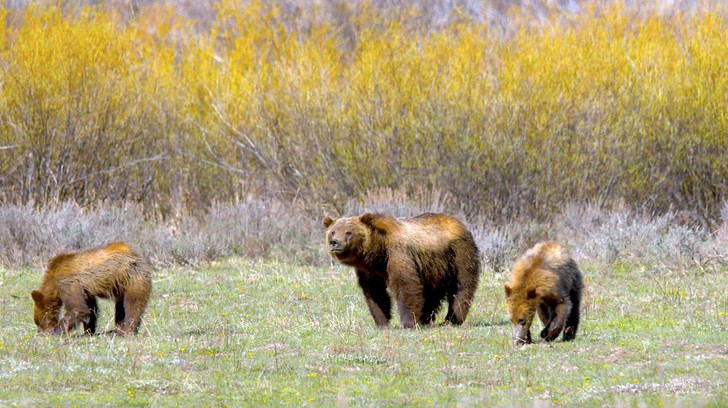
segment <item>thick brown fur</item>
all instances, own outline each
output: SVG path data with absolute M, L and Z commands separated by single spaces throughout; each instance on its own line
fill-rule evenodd
M 56 334 L 66 334 L 82 322 L 85 334 L 95 334 L 98 310 L 96 297 L 115 300 L 115 333 L 127 335 L 137 332 L 152 290 L 152 268 L 146 258 L 135 252 L 123 242 L 116 242 L 103 247 L 72 253 L 61 254 L 50 260 L 40 287 L 31 293 L 34 303 L 34 320 L 40 332 Z M 61 306 L 66 311 L 59 321 Z
M 479 251 L 471 234 L 463 224 L 455 218 L 441 214 L 425 213 L 409 219 L 398 219 L 380 214 L 366 213 L 357 217 L 334 219 L 325 216 L 323 224 L 327 229 L 327 247 L 332 256 L 343 264 L 354 267 L 367 304 L 377 326 L 383 328 L 390 324 L 392 297 L 397 304 L 401 325 L 406 328 L 432 324 L 444 298 L 449 302 L 449 308 L 444 321 L 457 325 L 462 324 L 467 315 L 477 288 L 480 269 Z
M 560 244 L 552 242 L 544 242 L 536 245 L 525 253 L 513 266 L 509 283 L 504 286 L 509 317 L 513 325 L 513 338 L 517 344 L 531 343 L 530 327 L 536 312 L 544 325 L 540 335 L 545 341 L 554 341 L 563 330 L 563 341 L 569 341 L 575 338 L 580 318 L 580 306 L 584 284 L 582 275 L 575 262 Z

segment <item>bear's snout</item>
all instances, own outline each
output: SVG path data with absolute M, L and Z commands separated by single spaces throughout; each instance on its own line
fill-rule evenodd
M 341 250 L 342 242 L 340 239 L 332 237 L 329 241 L 329 247 L 332 252 L 337 252 Z
M 512 338 L 514 341 L 514 345 L 518 346 L 531 343 L 530 332 L 530 323 L 527 325 L 520 321 L 519 323 L 514 325 L 512 334 Z

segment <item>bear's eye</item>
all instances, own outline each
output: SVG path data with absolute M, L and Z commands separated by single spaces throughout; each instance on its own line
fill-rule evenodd
M 350 237 L 352 234 L 352 232 L 350 231 L 346 231 L 345 235 L 346 237 Z
M 520 318 L 518 321 L 518 324 L 523 325 L 525 323 L 525 319 L 524 318 Z

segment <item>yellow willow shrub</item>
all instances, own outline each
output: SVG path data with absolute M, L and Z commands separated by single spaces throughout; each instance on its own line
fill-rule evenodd
M 456 26 L 441 32 L 423 35 L 402 30 L 398 25 L 392 25 L 385 30 L 370 32 L 363 38 L 352 65 L 346 72 L 346 82 L 342 96 L 353 103 L 347 105 L 347 116 L 352 120 L 347 127 L 353 131 L 359 146 L 371 146 L 372 157 L 354 165 L 363 166 L 361 178 L 376 183 L 365 188 L 401 185 L 411 188 L 436 186 L 442 182 L 443 173 L 453 169 L 452 163 L 457 162 L 456 171 L 465 172 L 460 179 L 466 182 L 474 181 L 467 172 L 470 156 L 463 153 L 480 142 L 470 134 L 487 127 L 489 100 L 493 92 L 494 77 L 488 54 L 495 45 L 474 26 Z M 379 177 L 370 177 L 365 171 L 372 166 L 380 166 Z M 362 149 L 349 146 L 360 153 Z
M 213 28 L 212 37 L 198 42 L 187 51 L 181 71 L 181 81 L 189 96 L 185 109 L 200 131 L 199 137 L 189 138 L 184 148 L 215 169 L 209 173 L 209 177 L 224 177 L 231 171 L 242 176 L 240 189 L 251 191 L 271 180 L 278 183 L 289 183 L 289 161 L 301 161 L 290 149 L 289 138 L 298 134 L 282 130 L 292 127 L 289 113 L 299 105 L 294 93 L 301 85 L 319 89 L 309 63 L 306 59 L 303 66 L 298 60 L 304 47 L 309 58 L 319 49 L 314 42 L 298 42 L 294 36 L 284 30 L 280 22 L 276 20 L 278 9 L 264 7 L 263 3 L 254 3 L 245 9 L 237 2 L 224 2 L 219 5 L 217 25 Z M 295 182 L 286 188 L 296 189 Z M 305 124 L 296 128 L 305 129 Z
M 517 12 L 505 16 L 507 30 L 458 15 L 445 25 L 418 26 L 425 18 L 413 9 L 387 15 L 387 8 L 366 5 L 331 7 L 324 18 L 314 9 L 284 7 L 274 2 L 225 0 L 215 4 L 215 21 L 197 25 L 210 31 L 193 31 L 194 23 L 179 16 L 173 7 L 152 5 L 122 23 L 101 7 L 67 14 L 56 9 L 26 8 L 3 29 L 0 142 L 18 148 L 4 149 L 0 178 L 3 201 L 35 201 L 71 198 L 87 204 L 96 200 L 135 199 L 164 215 L 183 206 L 197 211 L 213 201 L 235 200 L 248 193 L 293 197 L 319 205 L 342 206 L 350 197 L 361 197 L 383 187 L 412 192 L 431 190 L 446 191 L 463 211 L 493 217 L 546 216 L 569 202 L 626 203 L 659 211 L 674 209 L 697 210 L 704 218 L 716 218 L 728 191 L 727 83 L 728 31 L 723 14 L 702 10 L 690 16 L 636 16 L 618 5 L 570 17 L 554 13 L 539 23 Z
M 618 7 L 599 17 L 592 16 L 578 27 L 555 28 L 541 32 L 524 31 L 504 50 L 503 91 L 499 96 L 513 107 L 503 120 L 516 124 L 512 132 L 523 139 L 518 149 L 524 161 L 518 180 L 524 186 L 518 194 L 535 209 L 552 209 L 562 203 L 565 197 L 578 201 L 619 197 L 657 209 L 700 207 L 704 210 L 717 208 L 725 197 L 726 184 L 718 179 L 728 174 L 728 170 L 719 158 L 727 152 L 726 127 L 719 111 L 699 101 L 701 83 L 710 77 L 710 72 L 699 66 L 685 47 L 694 34 L 686 31 L 681 39 L 676 34 L 676 27 L 714 26 L 710 41 L 724 42 L 726 26 L 709 13 L 687 21 L 666 21 L 655 16 L 630 22 Z M 710 46 L 712 59 L 726 62 L 728 53 Z M 523 209 L 523 203 L 515 202 L 513 206 Z M 725 99 L 719 104 L 725 108 Z
M 15 146 L 3 161 L 4 200 L 19 200 L 41 204 L 71 199 L 87 202 L 102 200 L 140 199 L 147 189 L 159 188 L 151 183 L 158 176 L 167 148 L 165 141 L 165 113 L 170 113 L 161 97 L 165 82 L 158 80 L 159 65 L 164 64 L 163 52 L 159 52 L 148 36 L 141 36 L 133 29 L 122 30 L 105 15 L 85 8 L 68 17 L 55 7 L 44 8 L 31 7 L 23 11 L 6 34 L 7 46 L 2 55 L 4 63 L 2 96 L 2 138 L 6 144 Z

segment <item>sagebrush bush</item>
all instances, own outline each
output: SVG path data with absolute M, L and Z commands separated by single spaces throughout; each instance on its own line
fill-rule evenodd
M 380 191 L 359 203 L 352 201 L 346 205 L 352 212 L 336 214 L 310 209 L 284 201 L 249 197 L 234 204 L 216 204 L 197 216 L 178 217 L 172 222 L 146 221 L 140 205 L 100 206 L 90 211 L 70 202 L 48 208 L 10 205 L 0 206 L 0 266 L 41 265 L 57 253 L 96 246 L 119 240 L 125 241 L 149 257 L 156 266 L 194 265 L 235 256 L 271 259 L 302 265 L 325 265 L 331 262 L 325 243 L 325 230 L 322 224 L 324 213 L 336 216 L 357 215 L 364 211 L 380 211 L 398 216 L 411 216 L 426 211 L 439 211 L 452 214 L 459 214 L 442 196 L 440 206 L 423 208 L 420 197 L 392 191 Z M 602 210 L 594 206 L 568 206 L 563 212 L 555 214 L 550 221 L 519 220 L 497 225 L 484 219 L 460 217 L 469 227 L 480 250 L 487 273 L 505 273 L 522 253 L 539 241 L 555 240 L 565 245 L 576 259 L 603 266 L 606 274 L 616 264 L 650 265 L 678 271 L 698 267 L 707 272 L 716 271 L 728 264 L 728 234 L 723 233 L 725 225 L 714 234 L 700 228 L 681 225 L 674 221 L 675 214 L 654 216 L 626 209 Z
M 579 2 L 567 7 L 544 1 L 508 8 L 505 2 L 468 3 L 468 7 L 426 7 L 429 3 L 352 2 L 270 3 L 258 1 L 228 0 L 208 3 L 197 18 L 176 2 L 139 2 L 131 12 L 110 6 L 35 5 L 1 9 L 0 74 L 0 203 L 41 206 L 71 200 L 84 207 L 100 203 L 138 202 L 144 215 L 168 219 L 183 213 L 204 214 L 213 203 L 234 203 L 249 195 L 287 200 L 343 211 L 348 202 L 383 188 L 408 192 L 436 191 L 457 203 L 456 208 L 471 217 L 480 216 L 493 220 L 534 219 L 540 222 L 570 203 L 622 204 L 660 214 L 685 210 L 699 215 L 697 221 L 714 228 L 728 191 L 727 93 L 728 37 L 725 9 L 704 1 L 667 9 L 662 3 L 637 11 L 619 2 Z

